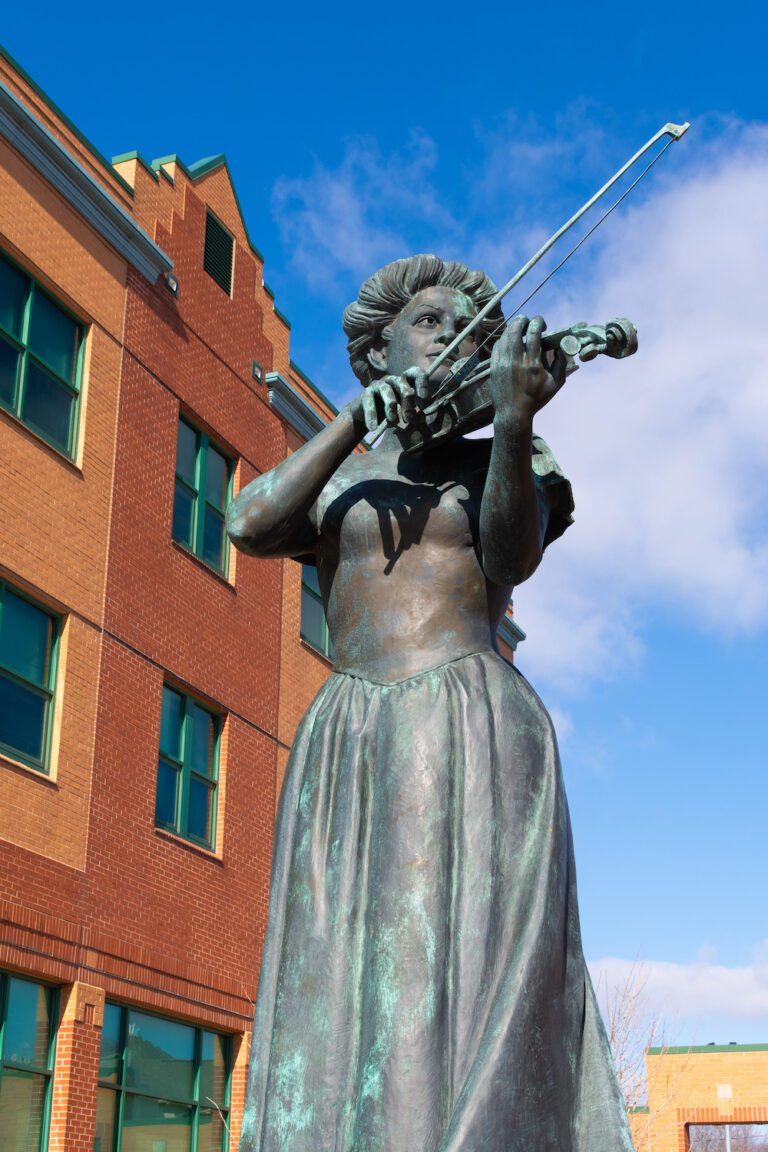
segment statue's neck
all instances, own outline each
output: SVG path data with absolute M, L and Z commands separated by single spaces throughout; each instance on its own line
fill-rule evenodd
M 374 451 L 378 449 L 389 452 L 404 451 L 409 448 L 422 445 L 424 440 L 419 424 L 412 426 L 397 426 L 386 430 L 374 447 Z M 445 414 L 441 413 L 429 418 L 428 427 L 432 435 L 441 430 L 447 419 Z

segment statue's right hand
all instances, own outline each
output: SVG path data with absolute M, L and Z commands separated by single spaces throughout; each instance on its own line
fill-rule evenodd
M 367 429 L 373 432 L 383 420 L 391 427 L 414 424 L 422 418 L 418 401 L 425 402 L 429 395 L 424 372 L 416 368 L 410 368 L 401 376 L 386 376 L 371 383 L 361 395 L 360 400 Z

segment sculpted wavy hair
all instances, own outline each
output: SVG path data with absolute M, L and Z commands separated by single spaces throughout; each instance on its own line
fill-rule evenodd
M 417 293 L 429 287 L 444 286 L 458 290 L 468 297 L 478 311 L 492 298 L 496 291 L 495 285 L 483 272 L 471 270 L 463 263 L 441 260 L 438 256 L 422 254 L 391 262 L 379 270 L 362 284 L 356 301 L 347 306 L 343 315 L 343 328 L 348 340 L 347 346 L 352 370 L 365 387 L 383 374 L 370 363 L 368 354 L 373 347 L 388 340 L 387 327 L 392 325 L 402 310 Z M 484 359 L 490 357 L 491 348 L 501 333 L 502 308 L 498 304 L 481 323 L 477 332 L 478 344 L 487 340 L 480 355 Z

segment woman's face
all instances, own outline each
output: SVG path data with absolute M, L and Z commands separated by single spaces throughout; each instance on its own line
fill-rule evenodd
M 423 289 L 405 306 L 389 330 L 391 334 L 382 351 L 386 375 L 402 375 L 410 366 L 427 370 L 444 349 L 477 313 L 474 305 L 463 293 L 448 287 L 437 286 Z M 454 360 L 470 355 L 476 350 L 475 333 L 463 341 L 448 360 L 441 365 L 430 379 L 430 386 L 438 385 L 449 370 Z

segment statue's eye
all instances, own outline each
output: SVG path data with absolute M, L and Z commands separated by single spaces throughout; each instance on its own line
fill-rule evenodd
M 418 326 L 431 327 L 437 324 L 437 319 L 434 314 L 428 313 L 429 314 L 424 314 L 417 319 Z

